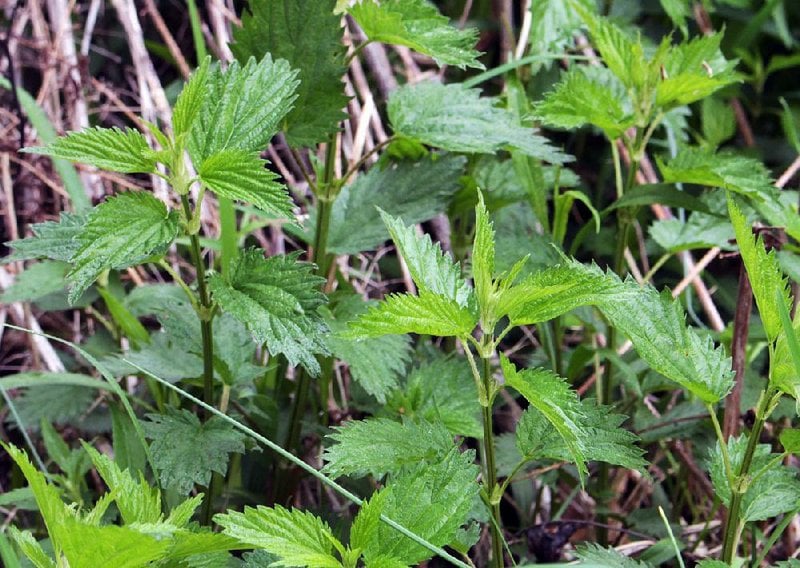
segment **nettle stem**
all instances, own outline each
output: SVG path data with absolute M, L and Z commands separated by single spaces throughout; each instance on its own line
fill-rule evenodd
M 492 404 L 496 390 L 491 371 L 490 356 L 482 354 L 481 359 L 481 381 L 488 396 L 488 402 L 482 406 L 482 417 L 484 438 L 483 443 L 483 474 L 485 482 L 485 488 L 492 517 L 490 528 L 492 544 L 492 567 L 503 568 L 503 541 L 499 499 L 496 466 L 493 430 Z

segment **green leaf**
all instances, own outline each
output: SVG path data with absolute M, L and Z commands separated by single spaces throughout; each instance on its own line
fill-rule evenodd
M 117 568 L 138 568 L 164 558 L 170 545 L 169 541 L 162 541 L 131 528 L 110 525 L 102 526 L 90 526 L 74 519 L 67 519 L 65 523 L 64 530 L 60 537 L 70 568 L 96 568 L 100 566 L 113 566 Z
M 334 0 L 303 0 L 288 2 L 276 2 L 269 0 L 249 0 L 250 10 L 242 13 L 242 27 L 234 30 L 235 43 L 230 46 L 237 59 L 243 64 L 250 55 L 260 59 L 268 52 L 273 57 L 287 60 L 291 66 L 299 71 L 299 84 L 294 108 L 287 116 L 285 129 L 287 141 L 294 146 L 311 146 L 328 139 L 329 135 L 337 131 L 339 123 L 346 115 L 341 111 L 347 104 L 342 78 L 345 73 L 342 40 L 341 18 L 333 14 Z
M 174 106 L 172 118 L 174 134 L 177 139 L 190 132 L 205 103 L 207 92 L 207 86 L 211 58 L 206 56 L 192 74 L 180 93 Z
M 692 211 L 698 211 L 708 214 L 712 213 L 708 206 L 704 201 L 676 188 L 674 184 L 667 184 L 657 183 L 639 185 L 612 203 L 604 212 L 626 207 L 648 205 L 656 203 L 671 207 L 683 208 Z
M 351 323 L 349 331 L 345 337 L 362 338 L 376 337 L 389 334 L 399 334 L 412 333 L 444 337 L 449 336 L 461 337 L 470 334 L 478 322 L 471 311 L 458 305 L 456 301 L 422 290 L 419 296 L 390 294 L 379 304 Z
M 477 392 L 468 363 L 464 358 L 437 355 L 430 361 L 411 371 L 404 389 L 395 393 L 384 407 L 384 412 L 397 418 L 406 417 L 410 419 L 421 418 L 429 422 L 441 422 L 452 434 L 477 438 L 482 438 L 482 427 L 478 418 L 480 411 Z
M 31 225 L 33 236 L 3 243 L 14 249 L 12 253 L 4 258 L 2 262 L 8 262 L 41 258 L 47 258 L 58 261 L 69 262 L 80 247 L 80 244 L 77 239 L 83 229 L 87 219 L 87 215 L 61 212 L 58 222 L 49 221 Z
M 433 156 L 417 161 L 406 160 L 383 167 L 372 167 L 366 174 L 358 176 L 355 181 L 342 189 L 332 206 L 330 229 L 328 235 L 328 251 L 337 254 L 353 254 L 374 249 L 389 238 L 387 228 L 376 214 L 376 207 L 380 208 L 390 215 L 402 218 L 405 223 L 411 225 L 428 220 L 445 210 L 450 200 L 459 188 L 459 178 L 462 174 L 466 161 L 464 157 L 451 155 Z
M 478 468 L 474 463 L 474 451 L 460 453 L 457 448 L 453 448 L 442 460 L 430 465 L 424 464 L 391 480 L 384 489 L 374 494 L 370 501 L 363 505 L 354 523 L 351 536 L 351 545 L 355 548 L 361 548 L 367 565 L 381 556 L 400 560 L 408 565 L 415 565 L 431 556 L 431 552 L 383 523 L 377 522 L 376 517 L 382 514 L 394 520 L 434 545 L 443 546 L 454 541 L 459 529 L 467 520 L 479 491 L 479 486 L 477 482 Z M 369 517 L 369 521 L 359 520 L 362 515 Z
M 66 276 L 71 286 L 68 298 L 70 302 L 75 302 L 96 278 L 107 269 L 120 269 L 135 265 L 154 255 L 163 253 L 177 235 L 179 228 L 178 213 L 168 210 L 165 204 L 147 192 L 131 191 L 111 197 L 92 211 L 86 225 L 77 237 L 79 248 L 71 259 L 73 267 Z
M 729 103 L 724 101 L 717 97 L 707 97 L 702 100 L 701 108 L 702 126 L 703 136 L 707 145 L 715 148 L 736 134 L 736 119 L 733 109 Z
M 402 422 L 381 418 L 372 418 L 365 420 L 355 420 L 334 428 L 335 432 L 326 437 L 337 443 L 325 448 L 323 456 L 326 462 L 324 471 L 335 477 L 346 475 L 361 477 L 370 474 L 376 477 L 381 477 L 387 473 L 396 473 L 407 467 L 422 463 L 434 463 L 444 458 L 454 446 L 453 437 L 441 423 L 422 420 L 406 420 Z
M 15 282 L 0 294 L 0 302 L 5 303 L 35 301 L 48 295 L 64 290 L 66 284 L 65 275 L 70 265 L 59 261 L 42 261 L 31 265 L 16 276 Z
M 417 140 L 428 145 L 455 152 L 492 154 L 502 149 L 515 149 L 527 155 L 552 163 L 562 163 L 570 161 L 571 157 L 553 148 L 546 139 L 535 134 L 532 129 L 519 126 L 513 114 L 496 106 L 497 100 L 480 96 L 480 89 L 469 89 L 459 84 L 443 84 L 431 82 L 424 82 L 416 85 L 403 87 L 392 93 L 387 106 L 389 117 L 395 134 Z
M 788 310 L 792 308 L 788 284 L 788 280 L 784 275 L 778 262 L 775 251 L 768 252 L 765 248 L 763 238 L 756 238 L 753 234 L 751 227 L 733 196 L 729 194 L 728 199 L 729 214 L 736 234 L 736 238 L 752 289 L 768 341 L 774 342 L 783 329 L 775 298 L 779 296 Z
M 288 510 L 277 504 L 274 508 L 260 506 L 256 508 L 246 507 L 243 513 L 232 511 L 228 513 L 215 515 L 214 521 L 223 527 L 224 533 L 246 544 L 263 549 L 279 558 L 272 566 L 289 566 L 299 567 L 312 566 L 322 568 L 341 568 L 342 564 L 333 554 L 335 538 L 327 524 L 309 512 L 296 509 Z
M 60 384 L 53 384 L 55 377 L 50 377 L 48 382 L 42 381 L 40 387 L 27 389 L 23 394 L 15 399 L 17 413 L 25 428 L 36 430 L 43 417 L 54 424 L 76 424 L 84 416 L 97 397 L 97 393 L 91 388 L 86 388 L 87 384 L 78 386 L 74 384 L 78 381 L 77 377 L 66 377 L 60 374 L 59 379 Z
M 561 0 L 541 0 L 531 3 L 532 26 L 530 36 L 531 53 L 560 53 L 565 46 L 573 44 L 573 33 L 581 27 L 582 20 L 579 14 L 572 5 L 574 3 Z M 595 4 L 589 0 L 574 0 L 587 10 L 596 10 Z
M 399 378 L 403 374 L 410 359 L 411 346 L 408 336 L 388 336 L 359 340 L 348 339 L 339 335 L 347 331 L 347 322 L 351 321 L 367 310 L 371 303 L 364 302 L 359 295 L 354 294 L 339 298 L 330 318 L 325 319 L 331 331 L 326 337 L 326 344 L 331 353 L 338 359 L 348 364 L 351 377 L 369 394 L 375 397 L 379 403 L 384 404 L 388 395 L 397 388 Z
M 477 41 L 477 29 L 459 30 L 449 25 L 447 18 L 441 15 L 433 5 L 425 0 L 384 0 L 378 4 L 372 0 L 362 0 L 349 8 L 350 15 L 355 19 L 370 41 L 407 46 L 420 53 L 431 56 L 438 65 L 453 65 L 460 68 L 471 67 L 482 69 L 485 67 L 476 59 L 481 55 L 474 48 Z
M 634 124 L 634 117 L 625 111 L 615 92 L 608 86 L 591 79 L 581 69 L 577 68 L 565 74 L 563 78 L 535 109 L 536 114 L 545 124 L 566 129 L 575 129 L 588 123 L 602 130 L 607 138 L 611 140 L 617 139 L 630 127 Z
M 468 307 L 472 301 L 472 290 L 462 277 L 460 266 L 441 250 L 439 243 L 433 243 L 429 235 L 418 236 L 413 226 L 407 226 L 399 219 L 380 211 L 384 223 L 400 255 L 406 263 L 413 281 L 421 292 L 425 291 L 452 300 L 460 307 Z
M 780 442 L 783 447 L 785 452 L 795 454 L 800 453 L 800 429 L 795 429 L 787 428 L 782 431 L 780 435 Z
M 291 69 L 288 63 L 282 60 L 273 61 L 271 56 L 267 55 L 258 62 L 252 57 L 242 66 L 234 60 L 224 72 L 217 66 L 210 68 L 205 86 L 206 92 L 204 103 L 194 123 L 189 141 L 188 150 L 195 164 L 202 164 L 207 158 L 224 150 L 234 149 L 249 152 L 262 151 L 276 132 L 281 121 L 292 107 L 298 82 L 296 78 L 297 72 Z
M 594 543 L 582 543 L 576 550 L 576 554 L 582 563 L 578 566 L 585 566 L 593 568 L 649 568 L 648 564 L 633 559 L 619 552 L 612 548 L 604 548 Z
M 267 162 L 261 159 L 255 152 L 237 149 L 226 149 L 212 155 L 203 161 L 198 170 L 198 174 L 203 184 L 220 196 L 234 200 L 239 200 L 282 218 L 293 219 L 292 203 L 283 185 L 276 181 L 277 175 L 266 168 Z
M 563 440 L 573 461 L 577 465 L 582 481 L 587 472 L 585 450 L 581 441 L 584 436 L 582 425 L 586 420 L 576 393 L 564 380 L 553 373 L 544 369 L 526 369 L 520 372 L 514 366 L 506 357 L 502 355 L 501 364 L 506 385 L 516 390 L 535 408 L 544 415 Z
M 131 129 L 107 128 L 96 127 L 77 132 L 72 132 L 44 147 L 33 147 L 22 149 L 26 152 L 42 154 L 95 166 L 102 169 L 126 173 L 152 173 L 156 171 L 156 154 L 149 146 L 145 137 L 139 132 Z
M 244 435 L 216 417 L 202 424 L 196 415 L 186 410 L 172 410 L 165 414 L 147 414 L 149 421 L 142 423 L 146 434 L 152 441 L 150 448 L 156 468 L 159 470 L 159 478 L 163 486 L 173 489 L 182 495 L 188 494 L 195 484 L 208 486 L 213 471 L 225 475 L 230 452 L 244 453 Z
M 493 227 L 481 193 L 479 193 L 479 201 L 476 207 L 476 225 L 472 253 L 472 269 L 475 294 L 482 320 L 482 325 L 490 328 L 494 327 L 492 308 L 495 285 L 493 280 L 495 269 L 495 237 Z M 491 328 L 485 331 L 492 332 Z
M 685 38 L 688 34 L 688 28 L 686 24 L 686 19 L 691 15 L 690 6 L 690 2 L 687 0 L 660 0 L 662 8 L 669 17 L 675 27 L 679 28 L 682 32 Z
M 292 366 L 301 364 L 314 375 L 321 371 L 314 354 L 326 355 L 328 351 L 323 336 L 326 328 L 317 309 L 327 301 L 320 289 L 323 279 L 312 274 L 312 265 L 297 261 L 297 255 L 264 257 L 262 251 L 255 249 L 244 250 L 231 268 L 229 283 L 218 272 L 209 276 L 208 283 L 214 299 L 222 309 L 244 324 L 258 342 L 264 342 L 272 355 L 283 354 Z
M 31 562 L 37 568 L 56 568 L 55 562 L 48 556 L 40 545 L 29 531 L 21 531 L 12 525 L 8 528 L 8 532 L 16 545 Z
M 146 329 L 143 325 L 108 288 L 100 287 L 98 291 L 104 302 L 114 323 L 119 329 L 122 334 L 129 339 L 133 347 L 149 342 L 150 337 Z
M 656 104 L 665 107 L 686 105 L 707 97 L 721 88 L 739 80 L 733 70 L 738 61 L 726 61 L 719 48 L 722 37 L 722 32 L 711 35 L 705 35 L 672 47 L 667 53 L 663 62 L 664 76 L 657 86 Z
M 141 473 L 137 482 L 128 471 L 121 470 L 116 463 L 84 442 L 83 447 L 88 452 L 95 467 L 113 495 L 118 509 L 125 524 L 138 523 L 157 523 L 162 519 L 161 498 L 159 489 L 150 487 Z

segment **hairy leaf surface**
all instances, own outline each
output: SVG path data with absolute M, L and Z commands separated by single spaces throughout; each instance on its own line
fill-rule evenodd
M 361 0 L 348 10 L 370 40 L 386 43 L 406 46 L 420 53 L 429 55 L 440 65 L 453 65 L 461 68 L 472 67 L 483 69 L 483 65 L 476 59 L 481 54 L 474 49 L 477 40 L 477 30 L 473 29 L 460 30 L 449 25 L 448 19 L 440 14 L 436 8 L 426 0 L 383 0 L 379 4 L 371 0 Z
M 495 106 L 497 101 L 490 98 L 481 97 L 479 89 L 468 89 L 459 84 L 444 85 L 432 82 L 424 82 L 416 85 L 402 87 L 392 94 L 388 103 L 389 118 L 396 134 L 417 140 L 428 145 L 455 152 L 492 154 L 504 148 L 511 148 L 533 157 L 553 163 L 562 163 L 570 161 L 571 157 L 553 148 L 546 139 L 534 133 L 533 129 L 519 126 L 511 113 Z
M 274 58 L 285 59 L 298 72 L 299 84 L 294 108 L 287 114 L 285 129 L 287 140 L 292 146 L 312 146 L 325 140 L 337 130 L 339 122 L 346 117 L 342 110 L 347 104 L 342 78 L 345 72 L 342 41 L 341 18 L 333 14 L 335 0 L 295 0 L 290 2 L 266 0 L 249 0 L 249 10 L 242 13 L 242 27 L 234 30 L 234 42 L 230 47 L 237 59 L 244 64 L 250 55 L 259 59 L 268 53 Z
M 265 342 L 271 354 L 284 354 L 291 365 L 301 364 L 313 374 L 317 374 L 320 369 L 314 354 L 328 354 L 322 335 L 326 328 L 317 309 L 327 301 L 320 290 L 322 279 L 312 274 L 312 265 L 297 261 L 297 255 L 264 257 L 260 250 L 250 249 L 243 252 L 231 268 L 230 283 L 217 273 L 209 275 L 208 283 L 214 299 L 222 309 L 244 324 L 259 342 Z
M 267 551 L 280 559 L 272 566 L 312 566 L 322 568 L 341 568 L 342 564 L 333 554 L 335 537 L 326 523 L 309 512 L 296 509 L 288 510 L 277 504 L 274 508 L 259 506 L 257 508 L 245 507 L 244 512 L 231 511 L 225 514 L 219 514 L 214 517 L 214 521 L 223 527 L 224 533 L 244 543 Z
M 65 262 L 69 262 L 81 246 L 77 238 L 83 229 L 87 219 L 87 215 L 61 212 L 58 222 L 48 221 L 31 225 L 33 236 L 3 243 L 13 249 L 12 253 L 4 258 L 3 263 L 8 262 L 44 258 Z
M 70 285 L 69 300 L 74 303 L 103 271 L 109 269 L 121 269 L 140 263 L 150 256 L 163 253 L 177 235 L 179 227 L 178 213 L 168 210 L 165 205 L 151 194 L 140 191 L 130 191 L 108 198 L 105 202 L 93 209 L 87 223 L 76 239 L 80 246 L 70 261 L 73 266 L 67 276 Z

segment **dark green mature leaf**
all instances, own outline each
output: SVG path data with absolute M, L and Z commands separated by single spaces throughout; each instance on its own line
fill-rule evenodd
M 320 290 L 322 279 L 312 274 L 312 265 L 297 261 L 297 255 L 264 257 L 261 250 L 250 249 L 243 252 L 231 268 L 230 282 L 226 282 L 222 275 L 216 273 L 209 276 L 208 283 L 214 299 L 222 309 L 244 324 L 259 342 L 265 342 L 271 354 L 284 354 L 291 365 L 301 364 L 313 374 L 319 373 L 320 368 L 314 354 L 328 354 L 323 338 L 326 328 L 317 309 L 327 301 Z
M 244 453 L 244 435 L 222 420 L 214 418 L 202 424 L 195 414 L 185 410 L 178 410 L 162 414 L 147 414 L 148 421 L 142 424 L 148 438 L 152 440 L 150 448 L 155 466 L 158 468 L 160 481 L 164 487 L 173 489 L 182 495 L 188 494 L 196 484 L 208 487 L 213 471 L 225 475 L 230 452 Z
M 433 156 L 417 161 L 405 161 L 382 168 L 374 167 L 342 190 L 333 204 L 327 250 L 337 254 L 353 254 L 367 250 L 372 250 L 390 237 L 386 227 L 376 213 L 377 206 L 390 215 L 400 217 L 407 224 L 414 224 L 428 220 L 444 210 L 459 186 L 459 178 L 466 163 L 465 157 L 451 155 Z
M 479 491 L 477 480 L 478 468 L 474 463 L 474 451 L 460 452 L 454 447 L 442 460 L 432 464 L 423 464 L 416 469 L 395 477 L 384 489 L 374 494 L 370 501 L 362 506 L 351 531 L 351 547 L 361 548 L 367 565 L 374 559 L 382 556 L 401 560 L 407 565 L 414 565 L 432 556 L 430 551 L 377 520 L 381 513 L 401 524 L 434 545 L 445 546 L 455 540 L 459 528 L 466 522 Z
M 398 251 L 408 266 L 409 271 L 414 282 L 421 292 L 425 291 L 454 301 L 458 306 L 463 307 L 469 306 L 472 301 L 472 290 L 462 277 L 459 265 L 453 262 L 452 258 L 442 251 L 438 243 L 433 243 L 429 235 L 419 237 L 413 226 L 406 226 L 399 218 L 395 218 L 381 211 L 381 216 Z
M 462 307 L 454 300 L 422 290 L 419 296 L 406 294 L 389 296 L 352 323 L 346 337 L 361 338 L 377 337 L 383 335 L 412 333 L 444 337 L 449 336 L 461 337 L 470 334 L 477 324 L 477 319 L 470 310 Z
M 780 435 L 780 440 L 785 452 L 797 454 L 800 453 L 800 429 L 789 429 L 787 428 L 782 431 Z
M 650 237 L 666 251 L 673 253 L 685 250 L 706 249 L 716 246 L 724 250 L 730 250 L 734 247 L 729 242 L 734 236 L 729 222 L 723 218 L 699 213 L 694 213 L 684 222 L 674 218 L 655 221 L 649 230 Z
M 536 114 L 544 123 L 561 128 L 572 129 L 588 124 L 596 126 L 611 140 L 617 139 L 630 127 L 634 124 L 634 117 L 625 111 L 617 95 L 610 87 L 591 79 L 580 69 L 576 68 L 567 73 L 557 85 L 535 109 Z
M 324 449 L 325 471 L 335 477 L 346 475 L 361 477 L 370 474 L 376 477 L 381 477 L 387 473 L 399 473 L 402 469 L 422 463 L 435 463 L 442 459 L 454 446 L 453 435 L 439 422 L 429 422 L 425 420 L 406 420 L 402 422 L 381 418 L 372 418 L 365 420 L 351 421 L 340 427 L 336 427 L 334 433 L 326 436 L 336 443 Z
M 626 193 L 621 197 L 613 202 L 605 211 L 609 211 L 625 207 L 648 205 L 656 203 L 672 207 L 676 207 L 710 214 L 711 210 L 704 201 L 676 188 L 674 184 L 667 184 L 658 183 L 654 184 L 644 184 L 636 186 L 633 190 Z
M 573 33 L 582 25 L 582 19 L 571 3 L 561 0 L 541 0 L 531 3 L 532 23 L 530 38 L 531 53 L 560 53 L 562 49 L 573 41 Z M 595 4 L 589 0 L 575 0 L 587 10 L 596 10 Z
M 155 154 L 149 146 L 145 137 L 139 132 L 131 129 L 107 128 L 96 127 L 77 132 L 72 132 L 63 137 L 58 138 L 48 146 L 26 148 L 22 151 L 41 154 L 92 165 L 102 169 L 126 173 L 152 173 L 157 168 Z
M 266 168 L 267 162 L 261 159 L 257 153 L 236 149 L 227 149 L 214 154 L 202 162 L 198 174 L 203 184 L 220 196 L 254 205 L 262 210 L 280 217 L 293 219 L 292 203 L 283 185 L 275 181 L 278 176 Z
M 280 122 L 292 107 L 298 82 L 296 78 L 297 72 L 292 70 L 287 62 L 282 60 L 273 61 L 269 54 L 258 62 L 252 57 L 243 65 L 233 61 L 224 72 L 217 66 L 210 68 L 205 85 L 206 94 L 202 108 L 199 112 L 192 128 L 188 146 L 189 152 L 196 166 L 200 168 L 206 159 L 219 152 L 232 149 L 254 152 L 263 150 L 277 130 Z
M 256 508 L 246 507 L 243 513 L 233 511 L 215 516 L 214 521 L 223 527 L 224 533 L 246 544 L 265 550 L 281 559 L 272 566 L 312 566 L 320 568 L 341 568 L 342 564 L 333 554 L 335 537 L 326 523 L 309 512 L 296 509 L 288 510 L 277 504 L 274 508 L 260 506 Z
M 513 363 L 503 356 L 501 362 L 506 385 L 516 390 L 535 408 L 545 416 L 564 442 L 571 458 L 577 466 L 582 479 L 586 473 L 586 459 L 585 450 L 582 440 L 587 439 L 582 425 L 587 421 L 576 392 L 571 389 L 564 379 L 545 369 L 526 369 L 518 372 Z
M 411 371 L 404 389 L 395 393 L 383 408 L 385 412 L 397 417 L 421 418 L 429 422 L 441 422 L 452 434 L 478 438 L 482 437 L 482 429 L 479 419 L 480 410 L 477 391 L 467 361 L 463 358 L 438 356 L 434 360 Z
M 44 384 L 40 386 L 28 388 L 23 394 L 16 398 L 15 402 L 17 413 L 25 428 L 36 429 L 43 418 L 53 423 L 64 424 L 75 422 L 84 415 L 98 395 L 92 388 L 85 388 L 91 384 L 86 380 L 86 385 L 54 384 Z
M 326 321 L 332 333 L 326 336 L 326 344 L 333 355 L 348 364 L 351 376 L 369 394 L 375 397 L 379 403 L 384 404 L 388 394 L 398 386 L 398 381 L 410 359 L 410 342 L 408 336 L 387 336 L 362 340 L 347 339 L 336 334 L 347 332 L 347 323 L 366 311 L 371 304 L 363 301 L 359 295 L 352 295 L 339 297 L 332 314 Z
M 729 214 L 736 234 L 736 238 L 752 289 L 767 337 L 770 342 L 775 341 L 782 332 L 782 326 L 776 298 L 778 294 L 789 312 L 791 308 L 791 302 L 788 279 L 784 275 L 779 264 L 774 250 L 768 252 L 765 248 L 763 238 L 756 238 L 753 234 L 751 227 L 733 196 L 729 194 L 728 199 Z
M 125 268 L 136 264 L 155 254 L 163 253 L 177 235 L 179 228 L 178 213 L 168 210 L 165 205 L 151 194 L 139 191 L 130 191 L 108 198 L 105 202 L 93 209 L 86 225 L 76 238 L 80 246 L 71 259 L 73 267 L 67 275 L 70 285 L 69 300 L 74 303 L 88 287 L 104 270 Z
M 29 302 L 37 300 L 50 294 L 63 291 L 66 285 L 65 276 L 70 265 L 59 261 L 41 261 L 29 266 L 22 272 L 17 275 L 13 284 L 0 294 L 0 303 L 21 302 Z
M 83 229 L 87 219 L 87 215 L 62 212 L 58 222 L 50 221 L 31 225 L 33 236 L 3 243 L 7 246 L 12 248 L 13 252 L 2 260 L 5 262 L 43 258 L 65 262 L 69 262 L 80 247 L 80 244 L 77 239 Z
M 290 2 L 266 0 L 249 0 L 250 10 L 242 13 L 242 27 L 234 30 L 234 43 L 230 47 L 237 59 L 243 64 L 251 55 L 259 59 L 269 52 L 273 58 L 286 59 L 293 68 L 299 70 L 300 83 L 294 108 L 287 116 L 285 129 L 287 140 L 292 146 L 312 146 L 327 139 L 329 135 L 338 129 L 338 124 L 345 116 L 342 110 L 347 104 L 342 81 L 345 72 L 342 39 L 341 18 L 333 14 L 335 0 L 295 0 Z
M 571 157 L 553 148 L 546 139 L 535 134 L 532 129 L 519 126 L 511 113 L 495 106 L 497 101 L 491 98 L 481 97 L 479 89 L 468 89 L 459 84 L 443 84 L 425 81 L 416 85 L 402 87 L 392 94 L 388 103 L 389 118 L 396 134 L 417 140 L 428 145 L 456 152 L 493 154 L 502 148 L 511 148 L 533 157 L 553 163 L 562 163 L 570 161 Z
M 477 40 L 477 29 L 459 30 L 449 25 L 447 18 L 441 15 L 435 7 L 426 0 L 383 0 L 379 4 L 371 0 L 361 0 L 347 11 L 358 23 L 370 41 L 407 46 L 422 54 L 430 55 L 439 65 L 453 65 L 461 68 L 472 67 L 483 69 L 483 65 L 476 58 L 481 54 L 474 49 Z

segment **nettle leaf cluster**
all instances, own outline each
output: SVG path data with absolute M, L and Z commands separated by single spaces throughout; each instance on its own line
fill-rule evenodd
M 13 242 L 8 262 L 38 259 L 3 296 L 4 301 L 42 300 L 66 284 L 68 307 L 103 303 L 107 317 L 92 307 L 118 344 L 99 358 L 78 349 L 108 382 L 75 373 L 16 376 L 7 388 L 53 385 L 53 391 L 33 388 L 19 399 L 23 417 L 41 418 L 46 450 L 65 474 L 46 477 L 15 446 L 3 445 L 27 480 L 52 543 L 52 554 L 27 530 L 8 533 L 35 566 L 230 566 L 394 567 L 416 565 L 437 555 L 464 567 L 485 526 L 491 534 L 490 565 L 503 566 L 509 547 L 500 505 L 519 481 L 540 475 L 536 468 L 558 470 L 562 482 L 594 491 L 602 509 L 609 465 L 634 470 L 649 480 L 648 455 L 626 417 L 656 392 L 679 387 L 692 411 L 705 411 L 718 438 L 703 457 L 713 486 L 726 512 L 722 560 L 734 562 L 745 525 L 797 511 L 800 483 L 782 460 L 800 448 L 798 431 L 786 428 L 780 438 L 784 453 L 759 442 L 759 436 L 784 394 L 800 401 L 800 317 L 791 318 L 792 296 L 778 256 L 751 234 L 750 221 L 758 216 L 800 239 L 796 208 L 775 188 L 762 162 L 714 148 L 730 136 L 729 127 L 704 128 L 704 143 L 655 156 L 662 182 L 638 186 L 636 172 L 661 129 L 670 130 L 698 103 L 742 80 L 721 50 L 722 33 L 652 44 L 596 14 L 592 1 L 534 2 L 530 49 L 559 54 L 583 25 L 599 55 L 586 64 L 572 63 L 538 103 L 528 100 L 520 61 L 510 63 L 504 96 L 485 96 L 476 86 L 493 72 L 459 84 L 428 80 L 401 86 L 388 97 L 384 111 L 392 132 L 377 163 L 367 169 L 369 155 L 337 174 L 338 136 L 348 100 L 341 81 L 349 62 L 373 41 L 407 47 L 439 64 L 483 71 L 474 29 L 457 29 L 427 0 L 289 1 L 251 0 L 230 47 L 235 59 L 226 66 L 204 57 L 175 100 L 171 125 L 143 123 L 140 130 L 96 127 L 68 134 L 28 151 L 167 183 L 167 196 L 141 190 L 120 192 L 87 211 L 32 226 L 32 236 Z M 725 439 L 716 412 L 735 384 L 729 353 L 716 336 L 688 325 L 681 302 L 640 278 L 624 275 L 630 235 L 641 206 L 654 204 L 691 210 L 689 218 L 656 220 L 650 227 L 651 240 L 670 256 L 709 245 L 739 250 L 763 325 L 769 368 L 750 432 Z M 536 124 L 572 131 L 591 125 L 609 141 L 617 196 L 608 204 L 594 204 L 568 166 L 576 159 L 535 128 Z M 334 260 L 373 251 L 390 240 L 413 288 L 365 301 Z M 253 452 L 255 439 L 360 506 L 347 530 L 313 511 L 287 507 L 299 470 Z M 71 451 L 50 424 L 80 417 L 96 389 L 116 394 L 125 412 L 111 403 L 114 461 L 86 444 Z M 279 132 L 299 158 L 310 197 L 302 196 L 306 223 L 297 223 L 295 201 L 261 154 Z M 268 225 L 310 245 L 306 261 L 301 250 L 267 257 L 259 248 L 240 246 L 252 230 Z M 580 261 L 581 245 L 610 218 L 618 225 L 612 266 Z M 585 565 L 648 566 L 600 546 L 584 546 L 575 553 Z M 119 274 L 145 263 L 171 283 L 125 289 Z M 561 359 L 566 321 L 607 344 L 570 348 L 568 365 Z M 544 352 L 528 360 L 509 351 L 509 340 L 534 330 Z M 320 437 L 321 472 L 297 457 L 303 431 Z M 447 218 L 453 237 L 447 248 L 416 227 L 440 214 Z M 109 490 L 90 508 L 84 504 L 86 472 L 93 465 Z M 220 235 L 205 234 L 201 216 L 212 195 L 220 207 Z M 217 514 L 215 498 L 258 494 L 255 505 Z M 595 396 L 580 395 L 574 381 L 594 358 Z M 573 232 L 569 215 L 577 200 L 591 211 L 592 220 Z M 344 12 L 361 28 L 347 54 L 341 20 Z M 361 418 L 330 424 L 329 408 L 351 406 Z M 333 481 L 342 476 L 373 491 L 364 501 Z M 498 411 L 504 404 L 520 410 L 513 423 L 498 428 Z M 68 394 L 76 404 L 61 415 L 41 416 Z M 688 35 L 678 4 L 664 2 L 669 18 Z M 187 253 L 194 278 L 185 278 L 176 253 Z M 127 395 L 113 379 L 130 376 Z M 343 371 L 357 395 L 348 401 Z M 322 143 L 319 161 L 304 152 Z M 545 59 L 532 60 L 531 72 L 544 68 Z M 724 111 L 704 102 L 703 114 Z M 631 161 L 624 177 L 621 149 Z M 240 560 L 229 551 L 253 549 Z M 625 355 L 624 338 L 637 354 Z M 598 472 L 600 488 L 587 483 Z

